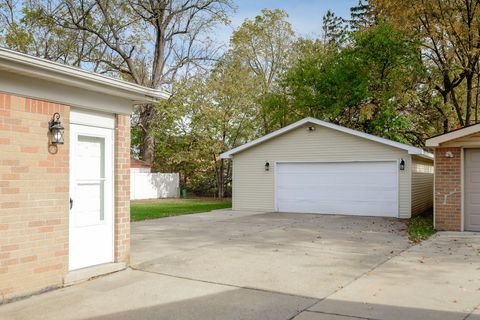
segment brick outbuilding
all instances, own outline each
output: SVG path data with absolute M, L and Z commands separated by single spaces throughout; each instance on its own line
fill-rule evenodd
M 435 149 L 435 172 L 434 205 L 435 226 L 437 230 L 452 231 L 480 231 L 480 124 L 477 124 L 428 139 L 425 145 Z
M 123 268 L 129 264 L 130 236 L 130 199 L 129 195 L 130 163 L 130 116 L 133 105 L 152 102 L 167 97 L 164 93 L 82 70 L 0 48 L 0 303 L 19 297 L 61 286 L 85 278 Z

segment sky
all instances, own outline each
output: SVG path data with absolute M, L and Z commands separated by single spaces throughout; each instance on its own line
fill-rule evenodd
M 232 26 L 219 28 L 217 32 L 217 39 L 227 44 L 233 30 L 239 27 L 246 18 L 253 19 L 255 16 L 260 14 L 261 9 L 284 9 L 289 15 L 291 24 L 298 35 L 306 37 L 317 37 L 321 35 L 322 16 L 330 9 L 338 16 L 346 18 L 350 18 L 350 8 L 358 4 L 358 0 L 236 0 L 237 9 L 235 13 L 230 17 Z

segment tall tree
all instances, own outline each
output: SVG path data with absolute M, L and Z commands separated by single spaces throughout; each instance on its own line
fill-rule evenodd
M 86 33 L 77 31 L 67 30 L 58 25 L 49 17 L 59 10 L 59 4 L 53 0 L 46 0 L 41 2 L 34 0 L 29 0 L 20 2 L 10 0 L 0 1 L 0 43 L 5 46 L 17 51 L 30 54 L 54 61 L 79 67 L 84 67 L 97 71 L 94 65 L 88 65 L 90 56 L 98 56 L 101 51 L 101 44 Z
M 398 1 L 376 0 L 371 0 L 371 2 L 384 18 L 389 19 L 399 30 L 403 30 L 407 35 L 416 36 L 422 40 L 424 61 L 431 71 L 431 80 L 435 83 L 434 88 L 443 98 L 443 106 L 438 110 L 444 118 L 444 130 L 448 131 L 451 127 L 450 120 L 453 119 L 453 127 L 471 124 L 474 99 L 475 78 L 478 74 L 478 70 L 480 54 L 480 2 L 476 0 L 445 0 L 441 1 L 433 0 L 402 0 Z M 449 115 L 452 107 L 454 111 L 453 118 Z
M 260 125 L 262 134 L 266 134 L 275 129 L 275 124 L 272 119 L 270 110 L 261 103 L 262 98 L 271 91 L 276 88 L 280 76 L 287 68 L 290 62 L 292 50 L 292 45 L 294 41 L 294 33 L 290 23 L 288 21 L 288 16 L 286 12 L 282 10 L 269 10 L 265 9 L 253 20 L 246 19 L 237 31 L 235 31 L 231 39 L 231 49 L 232 53 L 241 59 L 242 63 L 247 66 L 254 75 L 258 85 L 258 97 Z
M 335 15 L 331 10 L 327 10 L 327 13 L 323 16 L 322 23 L 322 39 L 323 43 L 331 45 L 336 46 L 336 47 L 342 45 L 346 41 L 347 37 L 347 26 L 344 19 Z
M 312 116 L 391 139 L 421 145 L 424 131 L 419 127 L 411 111 L 412 105 L 416 106 L 416 94 L 423 71 L 416 43 L 411 41 L 401 33 L 396 31 L 387 23 L 380 22 L 377 26 L 358 31 L 353 34 L 350 45 L 340 50 L 334 50 L 319 41 L 302 40 L 303 54 L 296 61 L 285 75 L 283 82 L 288 96 L 282 100 L 288 102 L 291 109 L 296 111 L 298 117 Z
M 368 0 L 358 0 L 358 4 L 350 8 L 350 13 L 351 17 L 349 21 L 350 29 L 354 31 L 357 31 L 363 28 L 367 28 L 372 26 L 376 24 L 377 18 L 372 6 L 370 5 Z
M 167 169 L 174 165 L 176 170 L 182 173 L 184 185 L 197 192 L 214 191 L 219 198 L 226 196 L 227 188 L 231 181 L 232 172 L 231 161 L 219 158 L 219 154 L 244 143 L 254 137 L 255 129 L 256 108 L 254 103 L 256 82 L 248 68 L 228 51 L 215 65 L 211 72 L 199 73 L 192 78 L 180 84 L 176 94 L 170 103 L 171 107 L 177 114 L 177 118 L 174 131 L 162 131 L 160 140 L 168 143 L 158 143 L 157 150 L 159 157 L 155 164 L 157 169 Z

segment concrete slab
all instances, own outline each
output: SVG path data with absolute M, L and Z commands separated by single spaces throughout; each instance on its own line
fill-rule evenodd
M 235 319 L 269 319 L 273 320 L 290 319 L 316 301 L 311 299 L 219 285 L 162 276 L 145 272 L 128 270 L 74 286 L 54 291 L 11 304 L 0 306 L 0 320 L 32 320 L 36 319 L 61 320 L 81 319 L 98 320 L 109 320 L 138 319 L 147 320 L 210 319 L 214 320 Z
M 435 319 L 450 320 L 465 319 L 475 308 L 480 302 L 480 235 L 464 233 L 438 233 L 437 235 L 419 245 L 413 247 L 390 260 L 314 306 L 310 310 L 328 313 L 335 313 L 339 312 L 344 315 L 386 320 L 398 320 L 402 319 L 421 320 Z
M 116 272 L 122 270 L 126 268 L 126 263 L 107 263 L 87 268 L 71 271 L 64 277 L 64 285 L 67 286 L 71 285 L 88 280 L 92 278 Z
M 133 238 L 133 268 L 164 274 L 232 285 L 319 298 L 324 298 L 376 266 L 410 246 L 404 232 L 404 223 L 394 219 L 360 217 L 326 216 L 312 214 L 282 213 L 249 214 L 241 213 L 236 216 L 229 215 L 227 220 L 222 218 L 221 212 L 217 212 L 217 218 L 203 224 L 205 218 L 198 222 L 191 216 L 187 223 L 181 225 L 171 224 L 162 224 L 157 231 L 152 231 L 151 224 L 133 225 L 134 233 L 142 233 L 142 239 Z
M 393 219 L 302 214 L 221 211 L 132 223 L 132 261 L 136 270 L 128 270 L 10 304 L 0 306 L 0 319 L 83 319 L 105 320 L 112 319 L 195 319 L 356 320 L 360 319 L 391 320 L 458 320 L 480 320 L 480 310 L 474 308 L 480 305 L 480 234 L 441 233 L 420 245 L 411 246 L 405 234 L 405 222 Z

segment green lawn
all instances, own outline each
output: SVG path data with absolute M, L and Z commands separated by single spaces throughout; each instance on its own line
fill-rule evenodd
M 428 239 L 435 231 L 433 224 L 433 214 L 430 210 L 430 212 L 426 212 L 420 215 L 413 216 L 408 223 L 408 231 L 410 240 L 417 242 Z
M 231 208 L 231 200 L 217 200 L 209 198 L 196 198 L 192 199 L 167 199 L 149 200 L 131 201 L 131 221 L 139 221 L 149 219 L 153 219 L 165 217 L 195 213 L 206 212 L 217 209 Z

